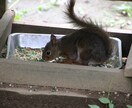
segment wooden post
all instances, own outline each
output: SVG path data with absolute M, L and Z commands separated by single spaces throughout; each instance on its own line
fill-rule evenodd
M 131 47 L 127 61 L 127 62 L 124 74 L 126 77 L 131 77 L 132 79 L 132 44 Z
M 15 15 L 14 11 L 8 10 L 4 13 L 4 14 L 2 18 L 0 20 L 0 53 L 2 49 L 5 44 L 6 41 L 8 37 L 11 32 L 13 19 L 14 19 L 14 15 Z

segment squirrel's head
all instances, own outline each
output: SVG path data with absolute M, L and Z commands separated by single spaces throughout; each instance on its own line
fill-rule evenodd
M 50 40 L 46 45 L 44 49 L 42 51 L 42 59 L 46 61 L 55 59 L 56 57 L 60 57 L 59 56 L 58 44 L 57 41 L 58 41 L 55 35 L 51 34 Z

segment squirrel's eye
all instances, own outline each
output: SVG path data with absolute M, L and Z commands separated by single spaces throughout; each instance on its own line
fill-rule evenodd
M 46 53 L 46 55 L 49 55 L 47 56 L 51 55 L 51 51 L 48 50 Z

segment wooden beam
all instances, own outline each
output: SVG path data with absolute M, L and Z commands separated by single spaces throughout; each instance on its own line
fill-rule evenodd
M 80 89 L 85 89 L 99 91 L 109 91 L 110 89 L 113 91 L 119 91 L 127 93 L 132 91 L 132 79 L 131 79 L 124 77 L 124 73 L 122 69 L 113 69 L 107 68 L 95 67 L 76 65 L 66 64 L 52 63 L 40 62 L 22 61 L 14 60 L 0 59 L 0 82 L 5 82 L 21 84 L 37 85 L 44 86 L 62 87 L 69 88 Z
M 8 37 L 11 32 L 13 19 L 14 17 L 14 13 L 15 15 L 14 11 L 8 10 L 8 12 L 7 10 L 1 19 L 0 22 L 0 53 L 2 49 L 5 44 L 6 41 Z
M 132 46 L 131 44 L 131 49 L 129 53 L 129 56 L 128 57 L 126 66 L 124 74 L 126 77 L 131 77 L 132 79 Z
M 52 34 L 50 33 L 57 34 L 67 34 L 76 30 L 73 29 L 60 27 L 58 27 L 55 25 L 50 26 L 46 25 L 33 25 L 25 24 L 17 23 L 13 23 L 12 32 L 13 33 L 36 33 L 45 34 L 43 33 L 48 34 Z

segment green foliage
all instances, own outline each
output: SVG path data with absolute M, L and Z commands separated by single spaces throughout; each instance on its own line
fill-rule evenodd
M 109 104 L 110 102 L 110 100 L 108 98 L 102 97 L 98 99 L 100 100 L 99 101 L 104 104 Z
M 114 104 L 112 104 L 112 100 L 111 102 L 109 98 L 102 97 L 98 99 L 100 100 L 99 101 L 103 104 L 108 104 L 109 108 L 114 108 Z
M 104 104 L 108 105 L 108 108 L 114 108 L 114 103 L 113 105 L 112 101 L 109 100 L 111 99 L 104 97 L 102 97 L 98 99 L 102 104 Z M 95 105 L 87 105 L 91 108 L 101 108 L 99 106 Z M 129 107 L 128 106 L 128 108 L 129 108 Z M 131 107 L 130 106 L 130 108 L 131 108 Z
M 101 108 L 99 106 L 95 105 L 87 105 L 91 108 Z
M 132 4 L 127 4 L 125 3 L 119 6 L 116 6 L 116 8 L 117 10 L 123 12 L 121 13 L 125 13 L 129 16 L 127 17 L 132 17 Z
M 16 11 L 15 17 L 14 20 L 17 21 L 21 20 L 22 17 L 28 13 L 28 12 L 33 11 L 37 9 L 39 11 L 47 11 L 51 8 L 55 6 L 57 6 L 57 0 L 50 0 L 48 3 L 40 5 L 34 8 L 30 8 L 22 10 Z M 20 0 L 14 0 L 16 1 L 12 3 L 10 7 L 7 8 L 10 9 L 14 7 L 16 5 L 17 5 L 18 2 L 20 2 Z
M 46 4 L 38 6 L 38 10 L 41 11 L 48 11 L 51 7 L 52 9 L 53 5 L 49 3 Z
M 127 108 L 132 108 L 132 105 L 127 105 Z
M 22 10 L 22 14 L 27 14 L 28 11 L 26 10 Z
M 21 15 L 18 13 L 17 15 L 16 13 L 14 20 L 17 21 L 21 19 Z
M 15 21 L 19 21 L 22 17 L 23 16 L 29 12 L 26 10 L 22 10 L 18 12 L 17 11 L 14 19 Z
M 109 104 L 109 108 L 114 108 L 114 104 L 110 103 Z
M 50 4 L 54 6 L 60 6 L 59 0 L 50 0 Z
M 42 6 L 38 6 L 38 10 L 41 11 L 43 11 L 43 7 Z
M 102 97 L 98 99 L 102 104 L 104 104 L 108 105 L 108 108 L 114 108 L 114 104 L 112 104 L 112 100 L 111 102 L 109 98 Z M 87 105 L 90 107 L 88 108 L 101 108 L 97 105 L 90 105 L 91 104 Z M 126 104 L 127 108 L 132 108 L 132 105 L 127 105 Z

